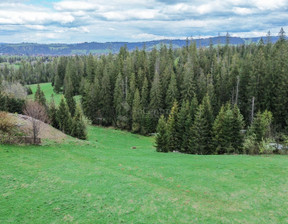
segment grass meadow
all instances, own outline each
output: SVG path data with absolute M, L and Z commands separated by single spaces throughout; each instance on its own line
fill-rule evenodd
M 75 141 L 70 138 L 61 144 L 47 141 L 41 146 L 16 146 L 0 145 L 0 223 L 140 223 L 259 223 L 288 223 L 288 156 L 273 155 L 265 156 L 232 155 L 212 156 L 187 155 L 176 153 L 158 154 L 155 150 L 153 137 L 145 137 L 114 129 L 89 126 L 88 131 L 89 141 Z M 42 88 L 47 96 L 51 95 L 51 90 L 44 84 Z M 54 100 L 58 102 L 58 94 Z

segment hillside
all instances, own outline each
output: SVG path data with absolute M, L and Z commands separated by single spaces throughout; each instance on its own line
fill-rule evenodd
M 48 124 L 44 123 L 40 121 L 41 128 L 40 129 L 39 136 L 37 136 L 43 140 L 48 140 L 52 141 L 61 142 L 69 137 L 60 131 L 52 127 Z M 31 117 L 25 116 L 26 115 L 14 114 L 9 114 L 9 117 L 10 115 L 12 121 L 14 122 L 18 129 L 19 130 L 24 133 L 25 133 L 26 136 L 32 136 L 32 122 Z
M 129 51 L 135 50 L 137 48 L 142 49 L 145 45 L 147 50 L 151 50 L 155 47 L 159 47 L 160 44 L 172 44 L 174 48 L 178 48 L 182 47 L 186 45 L 186 40 L 154 40 L 156 41 L 138 42 L 115 42 L 97 43 L 99 42 L 68 44 L 47 44 L 25 43 L 14 44 L 4 43 L 0 43 L 0 55 L 41 55 L 78 55 L 97 54 L 118 53 L 121 47 L 126 46 Z M 212 42 L 214 45 L 221 44 L 226 44 L 226 38 L 224 35 L 219 37 L 192 39 L 195 41 L 197 46 L 208 47 Z M 236 45 L 248 43 L 257 43 L 261 37 L 246 38 L 234 37 L 230 37 L 229 41 L 231 45 Z M 271 37 L 271 42 L 276 42 L 279 37 Z M 266 37 L 263 37 L 264 41 L 266 40 Z
M 33 146 L 14 146 L 0 145 L 0 223 L 43 223 L 43 219 L 47 223 L 181 223 L 287 223 L 287 204 L 288 200 L 287 187 L 287 156 L 200 156 L 175 153 L 164 154 L 155 152 L 153 145 L 153 139 L 115 130 L 96 127 L 89 127 L 89 142 L 65 142 L 61 144 L 49 144 L 41 147 Z

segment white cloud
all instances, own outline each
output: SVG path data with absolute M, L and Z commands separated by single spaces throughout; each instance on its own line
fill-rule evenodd
M 169 1 L 169 5 L 163 0 L 111 0 L 107 1 L 97 0 L 59 0 L 49 5 L 48 1 L 41 6 L 41 1 L 34 5 L 28 0 L 8 0 L 4 2 L 0 3 L 0 42 L 20 42 L 24 39 L 41 42 L 50 41 L 63 42 L 104 41 L 133 41 L 138 40 L 182 38 L 188 36 L 208 36 L 217 35 L 219 32 L 224 33 L 228 32 L 237 35 L 259 35 L 265 33 L 269 30 L 279 30 L 281 26 L 287 27 L 288 15 L 287 16 L 288 0 L 204 0 L 182 1 Z

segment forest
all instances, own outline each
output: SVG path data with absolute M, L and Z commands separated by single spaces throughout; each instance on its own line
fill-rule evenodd
M 157 151 L 163 152 L 174 151 L 196 154 L 209 154 L 242 153 L 257 154 L 276 150 L 269 148 L 269 143 L 285 141 L 288 128 L 288 43 L 282 28 L 277 43 L 272 43 L 269 35 L 257 43 L 234 45 L 229 44 L 229 36 L 226 37 L 226 43 L 222 45 L 215 45 L 211 42 L 208 47 L 197 47 L 195 42 L 187 40 L 184 47 L 177 49 L 164 44 L 149 51 L 145 48 L 128 51 L 127 47 L 123 46 L 118 54 L 78 56 L 38 57 L 30 57 L 22 58 L 17 67 L 13 66 L 13 58 L 7 63 L 0 67 L 0 79 L 12 83 L 19 82 L 25 86 L 36 83 L 51 82 L 54 88 L 55 93 L 63 93 L 65 97 L 58 108 L 40 98 L 40 88 L 37 100 L 46 106 L 52 125 L 71 135 L 71 122 L 60 124 L 68 117 L 80 120 L 83 127 L 82 112 L 95 125 L 110 126 L 144 135 L 150 135 L 156 133 L 156 141 Z M 81 96 L 81 108 L 75 101 L 74 96 Z M 1 100 L 8 98 L 2 90 Z M 57 110 L 65 111 L 65 115 Z M 63 118 L 56 117 L 62 114 Z M 5 62 L 5 57 L 0 60 Z

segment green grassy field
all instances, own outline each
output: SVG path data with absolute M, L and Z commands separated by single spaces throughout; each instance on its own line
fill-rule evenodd
M 54 96 L 54 100 L 56 105 L 59 105 L 60 102 L 62 97 L 62 94 L 57 94 L 53 91 L 53 87 L 52 87 L 51 83 L 43 83 L 41 84 L 40 85 L 41 89 L 44 93 L 47 101 L 49 103 L 51 99 L 51 95 L 53 94 Z M 37 89 L 37 84 L 32 84 L 34 85 L 30 85 L 31 89 L 32 89 L 33 95 L 27 96 L 31 99 L 34 99 L 34 95 Z M 80 101 L 80 96 L 75 96 L 76 101 Z
M 115 223 L 238 223 L 288 223 L 288 156 L 271 155 L 267 156 L 249 156 L 243 155 L 207 156 L 187 155 L 176 153 L 161 154 L 156 152 L 153 146 L 155 139 L 112 129 L 89 126 L 88 133 L 89 141 L 73 141 L 69 139 L 61 144 L 47 142 L 42 146 L 14 146 L 0 145 L 0 223 Z M 42 84 L 41 86 L 48 99 L 52 92 L 50 84 Z M 55 101 L 59 103 L 60 95 L 55 97 Z
M 96 127 L 89 127 L 89 137 L 90 141 L 73 143 L 69 142 L 58 145 L 52 143 L 41 146 L 0 146 L 0 223 L 63 223 L 67 222 L 76 223 L 288 223 L 287 215 L 288 197 L 287 156 L 204 156 L 186 155 L 175 153 L 164 154 L 156 153 L 153 147 L 153 139 L 115 130 Z

